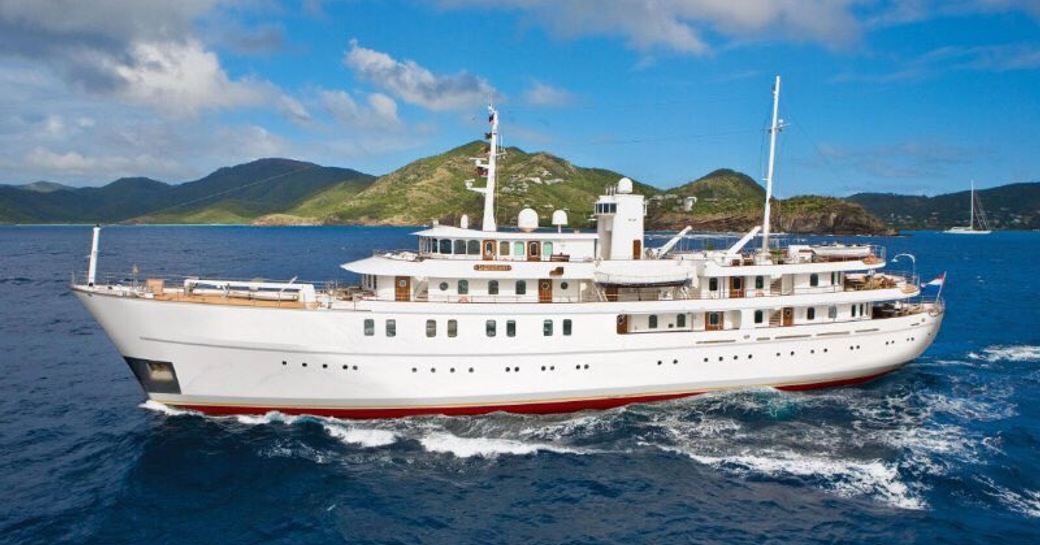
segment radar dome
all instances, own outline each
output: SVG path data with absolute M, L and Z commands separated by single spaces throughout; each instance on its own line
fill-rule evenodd
M 566 226 L 568 223 L 568 217 L 566 211 L 562 210 L 557 210 L 553 212 L 552 217 L 551 224 L 555 226 Z
M 620 194 L 629 194 L 633 192 L 633 183 L 631 179 L 627 177 L 622 177 L 618 182 L 616 192 Z
M 518 213 L 517 225 L 520 230 L 526 232 L 534 231 L 538 226 L 538 216 L 536 211 L 531 208 L 524 208 Z

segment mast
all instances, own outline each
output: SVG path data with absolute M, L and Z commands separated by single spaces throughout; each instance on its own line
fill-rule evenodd
M 486 167 L 486 185 L 484 189 L 485 194 L 482 227 L 482 231 L 491 232 L 498 230 L 495 219 L 494 199 L 496 179 L 496 160 L 498 152 L 498 112 L 494 108 L 490 101 L 488 106 L 489 116 L 489 122 L 491 126 L 488 156 Z
M 970 218 L 969 223 L 969 230 L 974 230 L 974 209 L 975 205 L 974 188 L 974 182 L 975 181 L 971 180 L 971 189 L 970 193 L 971 197 Z
M 773 99 L 772 122 L 770 130 L 770 145 L 768 165 L 766 181 L 766 191 L 762 231 L 762 253 L 768 253 L 769 249 L 768 245 L 769 241 L 770 227 L 771 202 L 777 133 L 779 132 L 778 108 L 781 79 L 777 74 L 773 91 Z

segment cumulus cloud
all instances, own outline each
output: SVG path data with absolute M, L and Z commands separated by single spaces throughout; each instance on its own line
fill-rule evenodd
M 541 82 L 535 81 L 532 86 L 527 89 L 523 96 L 524 102 L 531 105 L 549 107 L 558 107 L 567 105 L 573 102 L 574 97 L 571 93 L 563 89 L 551 86 Z
M 397 113 L 397 104 L 393 99 L 381 93 L 372 93 L 367 96 L 365 105 L 358 104 L 352 95 L 345 91 L 339 90 L 321 90 L 318 95 L 318 100 L 327 112 L 342 125 L 350 127 L 383 128 L 398 127 L 401 123 Z
M 343 60 L 344 64 L 358 76 L 392 93 L 406 102 L 436 111 L 451 110 L 473 107 L 484 102 L 494 93 L 494 89 L 482 78 L 463 72 L 452 74 L 435 74 L 412 60 L 398 60 L 385 53 L 360 46 L 356 40 L 352 40 Z
M 1001 44 L 1000 45 L 958 46 L 947 46 L 930 50 L 915 57 L 898 61 L 895 69 L 885 72 L 868 73 L 862 72 L 849 72 L 836 75 L 831 80 L 837 82 L 852 82 L 861 81 L 883 83 L 918 80 L 938 76 L 946 73 L 960 71 L 1003 72 L 1022 70 L 1034 70 L 1040 68 L 1040 44 Z
M 132 176 L 142 172 L 165 173 L 177 170 L 176 161 L 146 153 L 132 156 L 115 155 L 87 156 L 75 151 L 56 152 L 46 148 L 38 147 L 31 150 L 25 157 L 24 166 L 61 177 L 72 175 L 94 174 L 99 171 L 106 172 L 113 176 Z

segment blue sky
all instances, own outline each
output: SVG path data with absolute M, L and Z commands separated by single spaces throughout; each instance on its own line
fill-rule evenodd
M 609 168 L 662 188 L 678 185 L 722 166 L 762 178 L 773 75 L 783 76 L 781 115 L 789 125 L 782 135 L 776 188 L 781 196 L 806 193 L 841 195 L 870 190 L 931 194 L 964 189 L 972 178 L 982 187 L 1040 178 L 1040 2 L 1020 0 L 806 0 L 556 0 L 328 1 L 222 0 L 64 2 L 0 0 L 0 183 L 21 183 L 43 179 L 78 185 L 100 185 L 120 176 L 143 175 L 173 182 L 197 178 L 218 167 L 267 156 L 285 156 L 380 174 L 480 137 L 487 97 L 492 94 L 500 109 L 504 143 L 530 150 L 546 150 L 582 165 Z

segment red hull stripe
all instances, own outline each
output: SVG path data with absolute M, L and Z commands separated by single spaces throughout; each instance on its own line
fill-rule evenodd
M 541 414 L 564 413 L 585 410 L 603 410 L 630 404 L 670 400 L 697 395 L 705 392 L 693 392 L 653 395 L 514 404 L 475 406 L 382 408 L 290 407 L 240 406 L 231 405 L 166 404 L 211 415 L 260 414 L 275 411 L 285 414 L 305 414 L 350 419 L 372 419 L 395 418 L 430 414 L 451 416 L 488 414 L 494 412 L 505 412 L 527 414 Z M 787 391 L 798 391 L 858 384 L 872 380 L 888 372 L 878 374 L 826 382 L 780 386 L 775 388 Z

